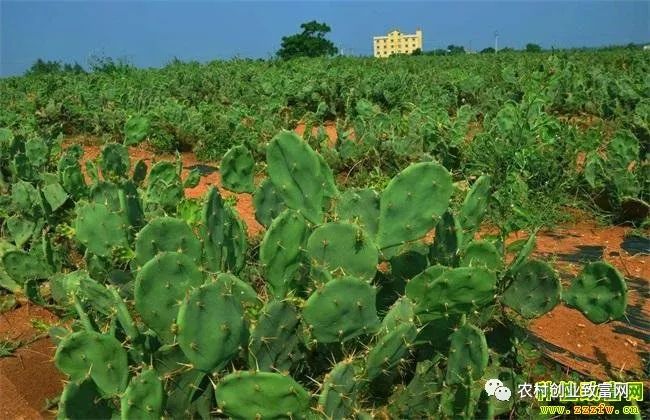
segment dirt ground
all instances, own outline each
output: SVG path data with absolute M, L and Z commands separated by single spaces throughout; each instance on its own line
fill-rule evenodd
M 650 247 L 647 242 L 637 243 L 626 239 L 629 228 L 616 226 L 600 227 L 589 221 L 573 224 L 538 233 L 536 257 L 552 261 L 561 274 L 566 286 L 585 263 L 602 258 L 615 266 L 626 278 L 629 290 L 628 308 L 625 319 L 602 325 L 592 325 L 579 311 L 560 305 L 548 314 L 530 323 L 531 338 L 550 357 L 566 367 L 599 380 L 620 379 L 649 381 L 643 371 L 650 351 L 648 340 L 650 336 Z M 51 416 L 43 410 L 46 399 L 56 397 L 62 388 L 61 378 L 53 363 L 54 345 L 46 338 L 42 338 L 17 350 L 12 357 L 0 358 L 0 419 L 9 418 L 31 419 Z M 44 309 L 34 306 L 23 306 L 11 312 L 0 315 L 0 339 L 28 340 L 37 333 L 32 326 L 32 319 L 39 319 L 54 323 L 55 317 Z M 189 197 L 200 197 L 214 184 L 225 197 L 234 194 L 221 188 L 217 162 L 199 162 L 192 153 L 183 153 L 183 177 L 198 164 L 204 174 L 198 186 L 185 191 Z M 249 236 L 263 234 L 263 228 L 255 219 L 251 194 L 235 194 L 237 212 L 246 224 Z M 141 148 L 129 148 L 133 162 L 143 158 L 150 168 L 153 162 L 173 159 L 173 155 L 163 155 Z M 86 145 L 84 159 L 93 159 L 99 155 L 100 146 Z M 517 233 L 509 239 L 514 240 L 525 237 L 525 233 Z

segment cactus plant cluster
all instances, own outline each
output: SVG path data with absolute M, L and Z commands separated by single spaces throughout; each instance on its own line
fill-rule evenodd
M 123 145 L 106 144 L 98 161 L 89 163 L 88 184 L 81 168 L 79 147 L 66 148 L 57 162 L 29 158 L 44 147 L 56 155 L 48 143 L 24 145 L 12 139 L 0 149 L 15 151 L 1 156 L 3 184 L 9 198 L 1 216 L 8 236 L 0 242 L 0 286 L 16 291 L 50 280 L 50 293 L 40 298 L 74 310 L 78 318 L 58 343 L 55 364 L 69 379 L 58 406 L 60 418 L 138 418 L 227 416 L 235 419 L 268 418 L 369 418 L 380 411 L 396 418 L 410 417 L 471 418 L 499 413 L 481 393 L 482 380 L 508 359 L 487 345 L 494 323 L 518 317 L 533 318 L 548 312 L 562 300 L 583 312 L 593 323 L 605 322 L 624 315 L 626 302 L 625 282 L 615 268 L 603 262 L 592 263 L 563 293 L 557 274 L 549 264 L 530 258 L 534 236 L 509 266 L 501 244 L 475 238 L 490 196 L 490 178 L 482 177 L 475 182 L 458 210 L 449 205 L 454 188 L 450 172 L 433 161 L 413 164 L 394 177 L 383 191 L 359 190 L 339 192 L 324 159 L 297 135 L 286 131 L 277 135 L 267 147 L 268 179 L 255 191 L 256 216 L 267 228 L 259 248 L 250 248 L 242 220 L 214 186 L 200 202 L 191 204 L 184 197 L 179 165 L 161 161 L 149 170 L 142 161 L 132 167 Z M 252 170 L 246 149 L 240 146 L 228 154 L 225 186 L 238 191 L 253 191 Z M 435 228 L 435 239 L 430 246 L 421 240 Z M 73 251 L 83 256 L 80 263 L 66 258 Z

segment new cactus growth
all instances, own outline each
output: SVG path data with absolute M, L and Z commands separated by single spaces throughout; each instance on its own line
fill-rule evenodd
M 194 263 L 198 265 L 201 261 L 202 251 L 201 244 L 196 236 L 186 222 L 182 220 L 170 217 L 162 217 L 153 220 L 146 225 L 136 236 L 135 247 L 135 260 L 139 266 L 142 266 L 156 255 L 162 252 L 175 252 L 182 253 L 191 258 Z
M 324 267 L 334 274 L 341 276 L 349 275 L 370 281 L 375 276 L 378 259 L 378 250 L 370 237 L 358 226 L 342 222 L 331 222 L 318 227 L 310 236 L 307 245 L 307 249 L 310 260 L 313 265 Z
M 253 372 L 238 371 L 227 375 L 218 383 L 215 391 L 217 402 L 223 413 L 234 419 L 276 419 L 285 418 L 298 419 L 305 418 L 309 412 L 310 395 L 303 387 L 290 377 L 276 373 L 251 371 Z
M 381 195 L 379 223 L 377 238 L 377 243 L 381 249 L 397 245 L 423 237 L 429 231 L 434 228 L 440 217 L 447 209 L 453 190 L 453 186 L 451 176 L 445 168 L 435 163 L 429 162 L 412 164 L 392 179 Z
M 248 330 L 243 314 L 243 309 L 238 297 L 226 292 L 216 281 L 202 286 L 190 292 L 180 306 L 177 319 L 178 330 L 177 337 L 179 345 L 195 369 L 207 372 L 222 369 L 238 352 L 245 345 L 248 338 Z M 206 334 L 207 329 L 210 333 Z
M 110 396 L 119 394 L 126 388 L 128 379 L 128 370 L 127 353 L 118 340 L 110 335 L 85 330 L 72 333 L 67 336 L 59 343 L 54 357 L 57 368 L 68 375 L 71 381 L 79 383 L 89 377 L 93 380 L 100 392 L 104 395 Z
M 305 247 L 309 233 L 309 229 L 306 221 L 302 215 L 296 211 L 287 209 L 275 219 L 266 232 L 260 247 L 260 261 L 263 265 L 265 277 L 271 293 L 277 298 L 283 298 L 291 289 L 299 289 L 295 281 L 300 267 L 306 259 Z
M 555 307 L 560 299 L 561 287 L 559 277 L 547 263 L 537 260 L 529 260 L 518 267 L 515 271 L 511 272 L 512 279 L 508 287 L 504 292 L 501 299 L 503 303 L 516 311 L 525 318 L 533 318 L 541 316 Z
M 611 265 L 603 261 L 599 261 L 587 264 L 579 276 L 574 279 L 569 289 L 565 291 L 563 298 L 568 305 L 578 309 L 592 322 L 598 324 L 620 318 L 625 312 L 627 304 L 627 287 L 623 276 Z
M 138 375 L 133 377 L 120 400 L 121 411 L 120 415 L 122 420 L 126 420 L 135 418 L 140 419 L 160 419 L 163 411 L 164 393 L 162 382 L 155 369 L 146 368 Z
M 249 193 L 253 192 L 254 188 L 253 180 L 254 162 L 251 152 L 243 145 L 238 145 L 230 149 L 223 157 L 220 168 L 223 186 L 227 189 L 236 192 L 242 193 L 246 192 Z
M 136 277 L 134 293 L 136 309 L 146 324 L 157 333 L 162 340 L 167 343 L 172 343 L 176 334 L 176 320 L 180 303 L 189 289 L 198 287 L 203 283 L 204 277 L 190 257 L 174 252 L 166 252 L 157 255 L 141 268 Z
M 305 304 L 303 311 L 303 318 L 314 339 L 324 343 L 343 342 L 363 334 L 370 334 L 375 332 L 379 326 L 379 320 L 376 313 L 375 298 L 376 292 L 374 288 L 365 281 L 351 277 L 347 277 L 330 281 L 320 288 L 313 292 Z

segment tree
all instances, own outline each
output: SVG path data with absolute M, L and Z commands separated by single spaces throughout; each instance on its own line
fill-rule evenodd
M 85 73 L 84 69 L 77 63 L 75 61 L 74 65 L 67 63 L 63 64 L 58 61 L 45 61 L 39 58 L 33 64 L 25 73 L 27 75 L 37 75 L 62 73 L 73 73 L 77 74 L 81 73 Z
M 495 49 L 492 47 L 488 47 L 483 49 L 480 51 L 481 54 L 492 53 L 492 54 L 495 53 Z
M 465 48 L 462 46 L 457 46 L 452 44 L 447 47 L 447 50 L 450 55 L 458 54 L 462 54 L 465 53 Z
M 416 49 L 412 51 L 411 55 L 416 56 L 422 55 L 422 50 L 420 48 L 416 48 Z
M 330 41 L 325 38 L 325 34 L 329 33 L 331 29 L 327 24 L 314 21 L 301 24 L 302 33 L 289 36 L 283 37 L 281 47 L 277 52 L 277 56 L 283 59 L 289 59 L 299 57 L 307 57 L 330 56 L 334 55 L 338 53 L 338 48 Z
M 525 51 L 534 53 L 541 52 L 542 50 L 541 46 L 538 45 L 533 43 L 528 43 L 527 45 L 526 43 Z

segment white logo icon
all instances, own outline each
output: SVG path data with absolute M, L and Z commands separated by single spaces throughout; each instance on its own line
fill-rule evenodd
M 511 391 L 508 387 L 504 386 L 503 382 L 498 379 L 489 379 L 485 384 L 484 388 L 486 392 L 489 396 L 494 396 L 497 400 L 502 401 L 508 401 L 511 396 Z

